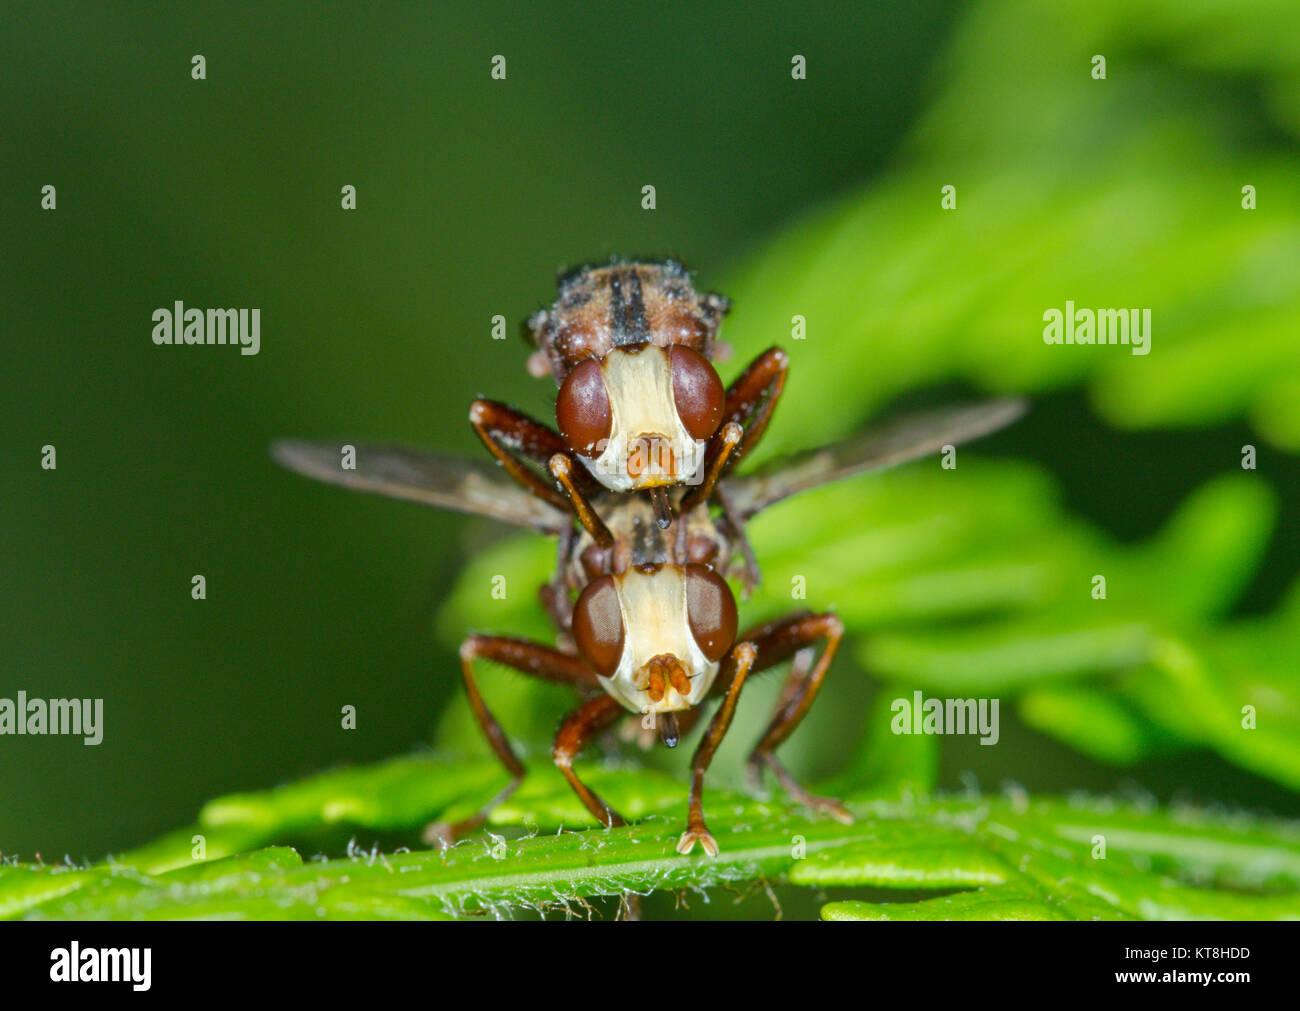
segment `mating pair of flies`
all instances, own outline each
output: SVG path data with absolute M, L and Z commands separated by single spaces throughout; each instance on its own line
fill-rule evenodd
M 708 704 L 719 703 L 693 757 L 686 829 L 676 848 L 687 855 L 698 841 L 710 856 L 719 850 L 704 821 L 703 778 L 731 722 L 748 676 L 792 660 L 779 701 L 746 766 L 756 784 L 768 768 L 795 802 L 848 822 L 852 816 L 838 801 L 805 791 L 775 754 L 818 695 L 844 630 L 834 613 L 798 612 L 738 634 L 738 605 L 725 577 L 734 573 L 749 591 L 760 574 L 745 534 L 745 522 L 761 510 L 803 489 L 923 456 L 994 431 L 1022 413 L 1018 401 L 997 401 L 918 416 L 739 475 L 733 472 L 763 437 L 784 386 L 789 358 L 777 347 L 760 354 L 727 389 L 719 379 L 717 330 L 730 302 L 716 293 L 699 294 L 679 262 L 626 262 L 575 271 L 561 280 L 556 303 L 527 321 L 536 348 L 529 371 L 557 382 L 556 430 L 500 402 L 474 400 L 469 419 L 497 465 L 388 446 L 357 446 L 354 470 L 341 467 L 339 445 L 282 440 L 272 450 L 279 463 L 306 475 L 346 487 L 492 518 L 558 537 L 558 567 L 540 595 L 557 631 L 556 647 L 500 636 L 470 635 L 459 652 L 468 700 L 488 741 L 512 780 L 469 820 L 432 826 L 431 838 L 450 839 L 483 823 L 492 809 L 516 789 L 526 772 L 476 685 L 474 660 L 483 658 L 574 689 L 583 701 L 558 728 L 552 758 L 587 808 L 606 827 L 624 820 L 576 775 L 572 762 L 588 745 L 620 720 L 635 715 L 671 749 L 697 722 Z

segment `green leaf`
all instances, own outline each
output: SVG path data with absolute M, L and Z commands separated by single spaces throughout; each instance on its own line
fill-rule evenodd
M 71 919 L 282 919 L 435 918 L 472 915 L 510 916 L 531 908 L 586 916 L 590 900 L 652 890 L 705 889 L 758 879 L 807 887 L 853 887 L 946 893 L 930 900 L 832 903 L 822 914 L 828 918 L 1186 918 L 1300 918 L 1300 825 L 1193 811 L 1160 811 L 1093 800 L 1035 800 L 1016 794 L 1000 797 L 883 796 L 877 783 L 848 800 L 858 819 L 851 826 L 720 790 L 707 795 L 710 826 L 722 850 L 718 857 L 677 855 L 674 846 L 684 823 L 685 785 L 645 770 L 591 766 L 581 771 L 593 787 L 643 820 L 620 829 L 591 828 L 559 775 L 529 777 L 529 788 L 494 813 L 493 825 L 513 827 L 507 836 L 486 832 L 445 851 L 353 851 L 346 858 L 302 860 L 295 850 L 277 845 L 164 870 L 144 866 L 139 854 L 81 868 L 15 864 L 0 865 L 0 913 L 8 917 Z M 483 763 L 444 762 L 423 756 L 325 774 L 299 784 L 212 802 L 204 814 L 262 841 L 331 824 L 416 830 L 425 820 L 441 816 L 461 791 L 483 798 Z M 352 802 L 358 792 L 379 798 L 366 805 Z

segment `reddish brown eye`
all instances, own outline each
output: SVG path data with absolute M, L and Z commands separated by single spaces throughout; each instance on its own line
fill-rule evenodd
M 669 350 L 676 410 L 685 428 L 692 438 L 702 440 L 710 438 L 720 427 L 725 404 L 725 392 L 720 379 L 712 364 L 699 353 L 683 345 L 673 345 Z
M 725 581 L 711 569 L 703 564 L 691 563 L 686 566 L 687 617 L 691 631 L 703 654 L 712 662 L 720 661 L 733 644 L 737 631 L 738 618 L 734 597 Z
M 622 657 L 625 636 L 621 608 L 614 578 L 608 574 L 589 583 L 576 601 L 572 624 L 574 641 L 583 657 L 597 673 L 609 677 L 616 671 Z
M 609 437 L 612 424 L 612 412 L 599 361 L 589 357 L 577 365 L 566 378 L 559 391 L 556 408 L 557 423 L 565 442 L 576 452 L 588 457 L 600 455 L 599 444 Z

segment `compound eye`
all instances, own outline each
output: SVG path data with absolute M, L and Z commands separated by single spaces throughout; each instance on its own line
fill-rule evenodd
M 737 631 L 738 618 L 734 597 L 726 582 L 709 567 L 698 562 L 686 565 L 687 618 L 692 634 L 704 655 L 712 662 L 720 661 L 733 644 Z
M 669 348 L 675 407 L 684 426 L 693 439 L 702 440 L 710 438 L 720 427 L 725 405 L 725 392 L 715 368 L 702 354 L 682 345 L 674 345 Z
M 612 676 L 617 669 L 622 657 L 625 638 L 621 607 L 614 578 L 608 574 L 589 583 L 576 602 L 572 622 L 572 631 L 575 643 L 583 657 L 597 673 L 607 677 Z
M 598 456 L 601 451 L 600 444 L 609 438 L 612 425 L 612 411 L 599 360 L 588 358 L 579 363 L 567 376 L 559 391 L 556 408 L 557 423 L 564 440 L 573 451 L 588 457 Z

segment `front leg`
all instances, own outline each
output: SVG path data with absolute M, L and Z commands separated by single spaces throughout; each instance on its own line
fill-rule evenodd
M 571 452 L 559 434 L 541 422 L 507 405 L 484 399 L 476 399 L 471 405 L 469 420 L 484 445 L 518 483 L 535 495 L 567 513 L 573 513 L 569 497 L 541 476 L 527 461 L 547 466 L 554 455 L 559 453 L 571 458 Z M 591 486 L 583 479 L 585 467 L 574 467 L 584 491 Z
M 796 728 L 811 706 L 823 682 L 843 635 L 843 622 L 833 613 L 814 614 L 803 612 L 764 625 L 749 631 L 745 636 L 759 648 L 755 670 L 767 669 L 793 657 L 792 667 L 768 727 L 748 759 L 747 768 L 753 782 L 760 783 L 763 766 L 768 767 L 795 802 L 828 814 L 847 825 L 854 818 L 838 800 L 813 795 L 798 783 L 775 755 L 775 750 Z M 815 645 L 824 639 L 825 647 L 814 663 Z
M 719 684 L 725 685 L 725 694 L 722 703 L 699 744 L 692 763 L 692 777 L 688 807 L 688 826 L 675 847 L 683 855 L 690 854 L 697 840 L 709 856 L 717 856 L 719 849 L 704 820 L 702 798 L 705 774 L 717 749 L 730 726 L 744 682 L 755 662 L 756 650 L 752 643 L 740 642 L 733 647 L 726 661 L 728 669 L 720 673 Z
M 573 460 L 568 451 L 553 454 L 548 461 L 548 469 L 564 491 L 571 509 L 599 548 L 608 549 L 614 545 L 614 539 L 609 530 L 575 480 Z
M 483 700 L 473 673 L 473 661 L 480 656 L 525 674 L 568 685 L 582 692 L 602 691 L 596 676 L 577 658 L 525 640 L 475 635 L 465 640 L 460 649 L 462 672 L 467 695 L 471 708 L 493 751 L 511 775 L 511 781 L 471 817 L 453 824 L 436 822 L 426 827 L 423 838 L 426 843 L 439 842 L 445 844 L 484 823 L 492 810 L 515 791 L 525 775 L 525 768 L 514 753 L 502 728 Z
M 700 484 L 690 489 L 683 497 L 678 507 L 682 514 L 688 513 L 699 504 L 707 501 L 714 493 L 717 484 L 729 463 L 732 453 L 743 440 L 744 430 L 741 425 L 735 422 L 728 422 L 718 432 L 719 446 L 717 455 L 709 465 Z

